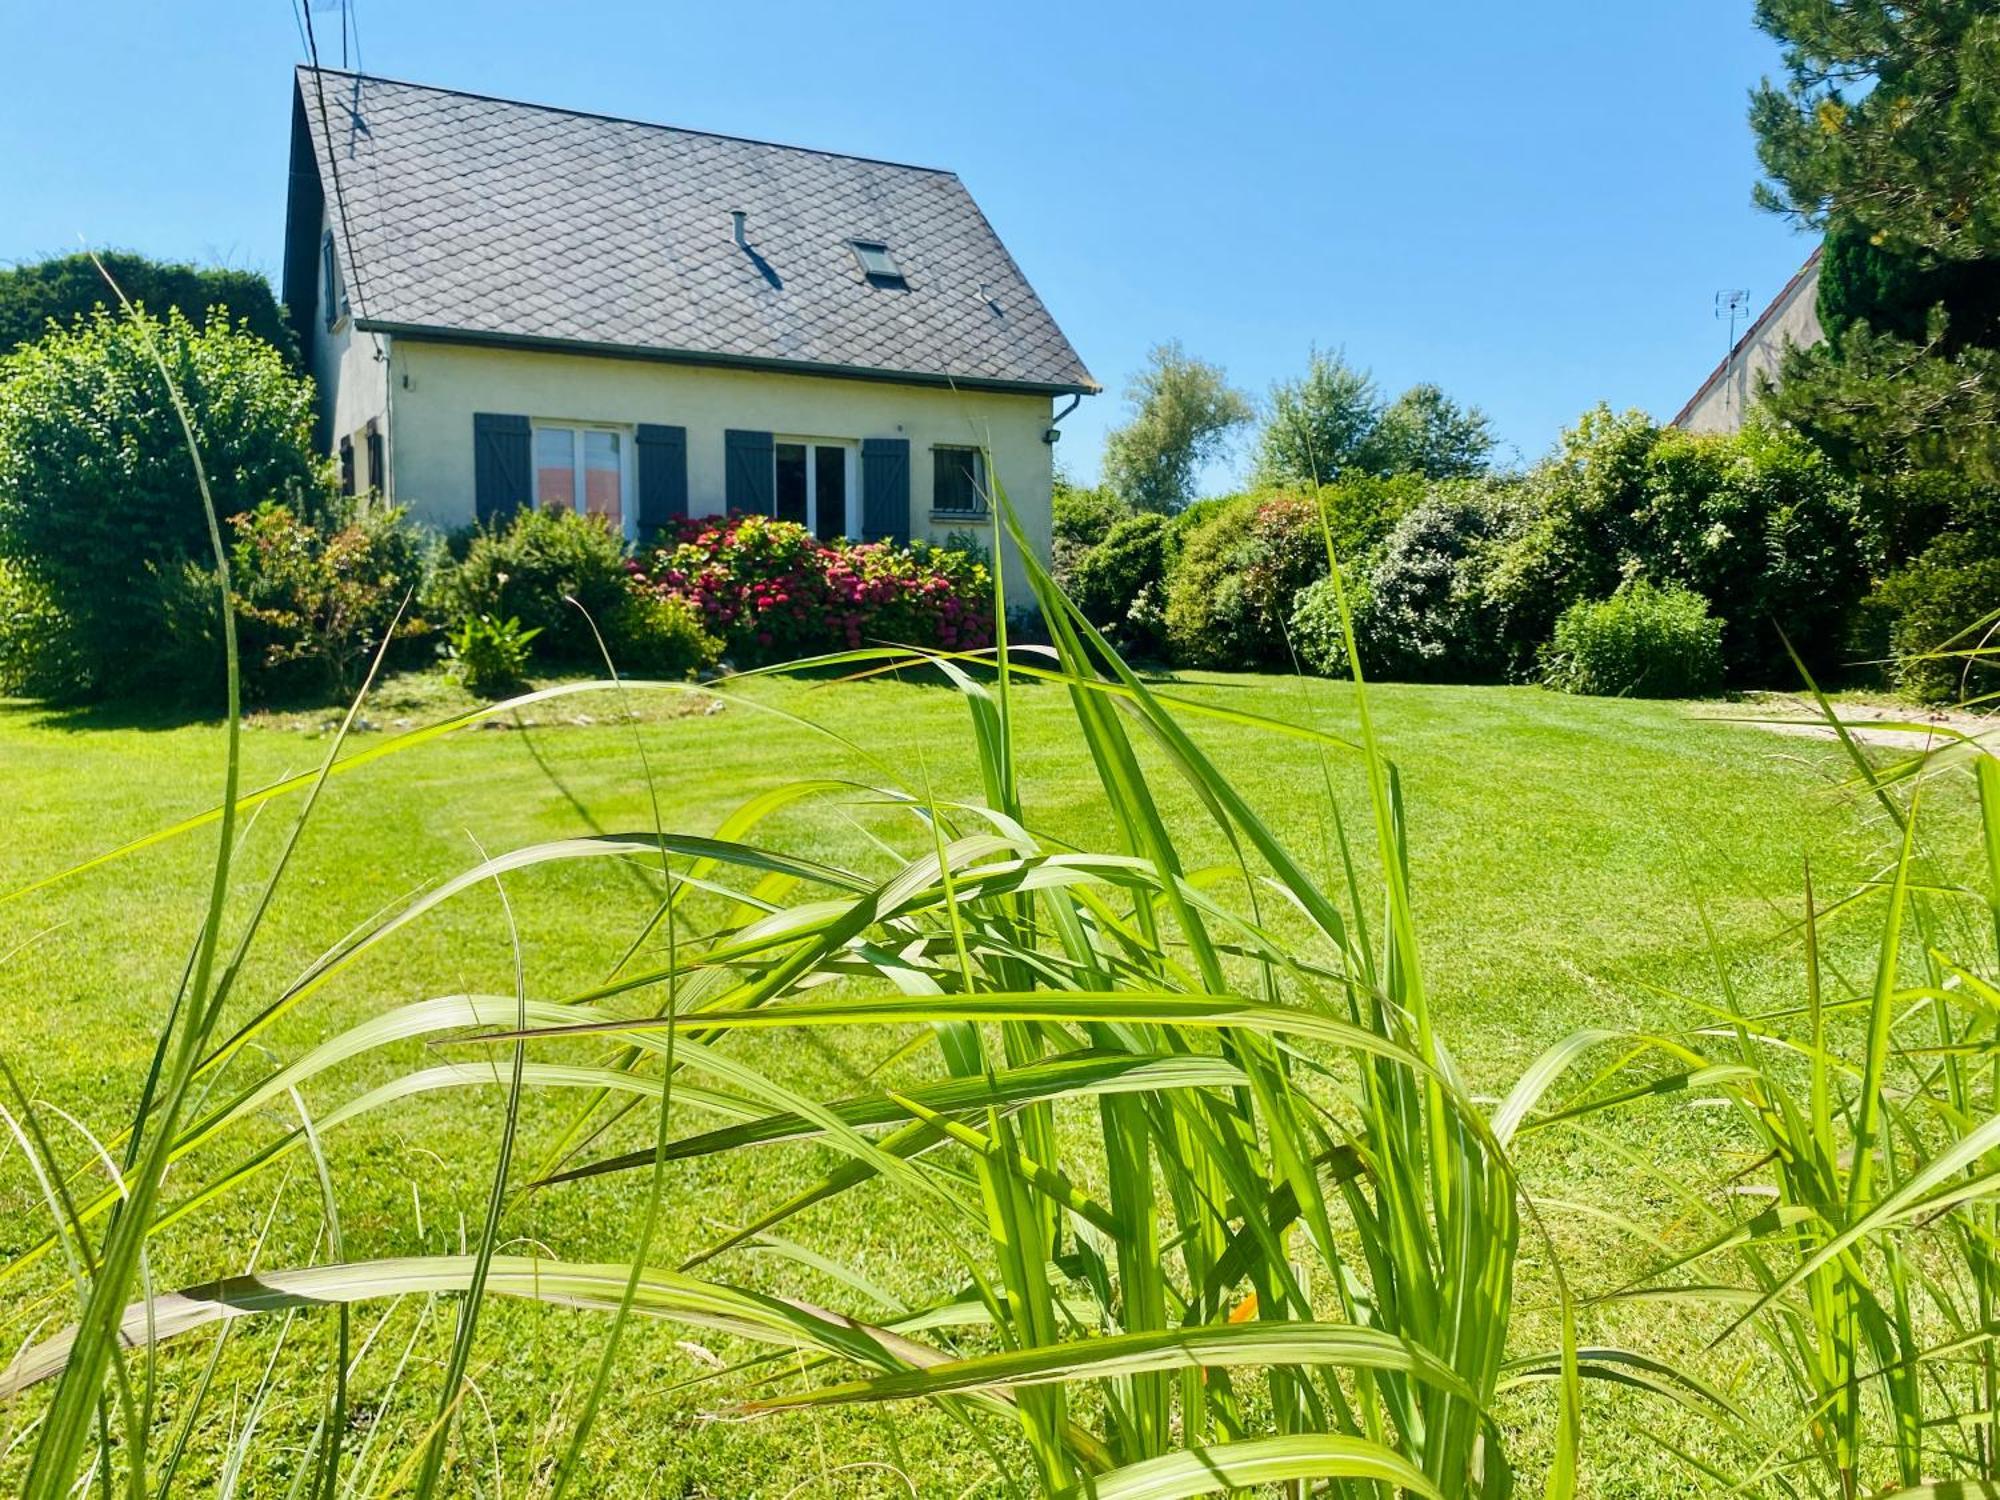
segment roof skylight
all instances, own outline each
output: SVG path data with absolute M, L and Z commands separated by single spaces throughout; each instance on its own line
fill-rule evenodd
M 900 287 L 907 285 L 904 275 L 885 243 L 873 241 L 855 240 L 849 242 L 864 274 L 871 283 L 879 286 Z

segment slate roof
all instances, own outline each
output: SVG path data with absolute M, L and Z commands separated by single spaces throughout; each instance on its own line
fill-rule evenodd
M 290 215 L 317 214 L 313 199 L 345 203 L 346 223 L 337 245 L 357 326 L 768 367 L 797 366 L 973 385 L 1088 392 L 1100 389 L 954 173 L 569 111 L 330 70 L 298 69 L 294 131 L 307 131 L 321 189 L 302 198 L 295 169 Z M 908 279 L 907 291 L 878 287 L 865 280 L 849 241 L 885 242 Z M 734 241 L 731 210 L 743 210 L 751 255 Z

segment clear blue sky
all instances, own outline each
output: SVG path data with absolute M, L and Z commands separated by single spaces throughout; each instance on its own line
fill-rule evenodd
M 1716 289 L 1741 286 L 1760 307 L 1803 260 L 1810 243 L 1748 201 L 1755 169 L 1744 96 L 1777 53 L 1749 24 L 1750 0 L 1437 0 L 1043 6 L 612 0 L 353 0 L 364 67 L 392 77 L 956 169 L 1107 390 L 1070 419 L 1060 456 L 1079 478 L 1094 475 L 1103 432 L 1121 418 L 1123 385 L 1153 342 L 1177 336 L 1255 395 L 1303 365 L 1310 345 L 1342 348 L 1392 390 L 1427 379 L 1488 410 L 1505 445 L 1532 459 L 1595 400 L 1671 415 L 1722 354 L 1727 330 L 1711 314 Z M 0 91 L 0 262 L 97 244 L 278 272 L 284 203 L 290 67 L 303 51 L 288 0 L 107 0 L 7 7 L 7 87 Z M 340 6 L 328 0 L 313 12 L 325 59 L 340 60 Z

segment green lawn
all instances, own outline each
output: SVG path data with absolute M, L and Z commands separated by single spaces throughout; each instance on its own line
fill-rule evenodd
M 1565 699 L 1537 689 L 1375 688 L 1378 727 L 1403 774 L 1427 972 L 1448 1040 L 1476 1088 L 1498 1094 L 1540 1049 L 1579 1026 L 1685 1024 L 1694 1012 L 1671 995 L 1715 993 L 1703 908 L 1745 994 L 1775 1004 L 1798 991 L 1797 949 L 1787 938 L 1807 857 L 1821 892 L 1849 890 L 1886 856 L 1883 825 L 1849 790 L 1834 746 L 1700 717 L 1679 705 Z M 536 727 L 462 731 L 333 780 L 253 953 L 236 1006 L 246 1016 L 356 925 L 487 853 L 570 833 L 650 829 L 652 818 L 632 728 L 600 692 L 543 705 Z M 213 833 L 205 829 L 0 907 L 0 1046 L 27 1093 L 76 1117 L 41 1111 L 65 1161 L 125 1122 L 200 916 Z M 709 1382 L 706 1353 L 684 1329 L 636 1328 L 593 1441 L 592 1494 L 750 1497 L 998 1493 L 991 1457 L 929 1411 L 706 1421 L 749 1387 L 741 1376 Z M 934 685 L 765 682 L 715 713 L 691 695 L 649 697 L 637 726 L 668 828 L 705 833 L 757 792 L 811 774 L 978 797 L 960 698 Z M 211 805 L 220 791 L 222 731 L 214 725 L 163 727 L 0 707 L 0 890 L 11 890 Z M 501 1116 L 497 1094 L 458 1091 L 411 1100 L 327 1140 L 348 1257 L 451 1250 L 477 1230 Z M 366 1014 L 433 994 L 513 991 L 513 952 L 503 907 L 488 885 L 456 897 L 292 1014 L 265 1043 L 283 1059 Z M 603 1324 L 582 1315 L 493 1304 L 473 1365 L 478 1397 L 463 1426 L 484 1493 L 492 1493 L 488 1451 L 559 1453 Z M 529 993 L 555 998 L 589 986 L 614 964 L 652 906 L 649 871 L 597 863 L 543 866 L 506 881 Z M 317 1183 L 305 1165 L 207 1207 L 160 1242 L 151 1269 L 162 1286 L 242 1269 L 270 1218 L 262 1265 L 306 1261 L 321 1221 Z M 1324 857 L 1326 780 L 1349 817 L 1362 817 L 1358 765 L 1256 729 L 1196 721 L 1190 727 L 1299 852 Z M 941 1237 L 885 1188 L 784 1232 L 862 1271 L 887 1299 L 935 1299 L 956 1283 Z M 1107 847 L 1095 783 L 1061 691 L 1028 686 L 1019 703 L 1024 797 L 1037 830 L 1076 845 Z M 674 1173 L 661 1264 L 814 1178 L 828 1157 L 775 1148 Z M 362 1412 L 349 1451 L 377 1424 L 402 1440 L 378 1481 L 387 1485 L 432 1405 L 421 1381 L 449 1340 L 443 1305 L 411 1343 L 423 1310 L 406 1306 L 387 1321 L 356 1379 Z M 623 1258 L 637 1185 L 611 1178 L 532 1194 L 504 1226 L 505 1238 L 579 1260 Z M 263 1415 L 247 1493 L 277 1493 L 317 1414 L 330 1318 L 296 1325 L 297 1362 Z M 925 838 L 909 821 L 833 797 L 783 815 L 759 834 L 796 852 L 868 864 L 871 838 Z M 1187 674 L 1175 688 L 1195 700 L 1353 731 L 1351 690 L 1270 677 Z M 1622 1163 L 1575 1141 L 1530 1155 L 1534 1187 L 1556 1199 L 1608 1196 L 1640 1218 L 1659 1207 Z M 790 1083 L 823 1096 L 856 1091 L 884 1057 L 776 1035 L 744 1044 Z M 1593 1493 L 1694 1493 L 1619 1434 L 1615 1409 L 1593 1412 Z M 245 731 L 246 785 L 313 768 L 326 747 L 316 716 L 272 717 Z M 769 1248 L 714 1263 L 713 1273 L 867 1311 L 857 1290 Z M 50 1222 L 17 1148 L 0 1159 L 0 1259 L 32 1246 Z M 70 1312 L 56 1261 L 0 1292 L 0 1336 L 17 1341 Z M 1631 1137 L 1668 1170 L 1712 1151 L 1700 1117 L 1683 1110 Z M 392 685 L 359 749 L 440 714 L 436 695 Z M 247 1404 L 269 1349 L 269 1331 L 236 1335 L 217 1378 Z M 292 803 L 279 800 L 245 834 L 245 876 L 265 870 L 288 829 Z M 566 1103 L 529 1100 L 522 1160 L 532 1163 L 568 1115 Z M 1949 858 L 1970 839 L 1963 808 L 1946 792 L 1929 825 Z M 1834 923 L 1828 949 L 1834 964 L 1864 970 L 1870 934 Z M 308 1091 L 315 1113 L 358 1093 L 376 1075 L 351 1069 Z M 169 1389 L 199 1375 L 209 1343 L 196 1339 L 166 1364 Z M 1196 828 L 1201 808 L 1155 766 L 1176 827 Z M 1579 1221 L 1562 1232 L 1578 1249 L 1616 1246 L 1610 1231 Z M 416 1349 L 394 1403 L 372 1408 L 406 1346 Z M 1521 1442 L 1530 1465 L 1540 1436 L 1529 1410 Z M 505 1493 L 533 1492 L 517 1457 Z M 356 1339 L 376 1326 L 377 1310 L 356 1315 Z

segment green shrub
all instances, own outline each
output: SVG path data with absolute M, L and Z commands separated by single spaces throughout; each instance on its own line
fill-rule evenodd
M 1544 660 L 1544 682 L 1564 692 L 1597 696 L 1692 697 L 1714 692 L 1722 680 L 1723 622 L 1713 617 L 1701 596 L 1679 585 L 1660 587 L 1636 578 L 1606 600 L 1577 602 L 1560 616 Z
M 1052 492 L 1051 569 L 1059 585 L 1067 591 L 1073 587 L 1075 569 L 1089 552 L 1102 543 L 1112 528 L 1132 515 L 1133 510 L 1108 489 L 1077 488 L 1058 477 Z
M 688 601 L 636 587 L 601 626 L 614 667 L 621 674 L 663 679 L 680 679 L 714 664 L 722 654 L 723 641 L 705 630 L 700 611 Z
M 359 672 L 393 626 L 398 639 L 415 640 L 431 628 L 411 608 L 425 570 L 426 547 L 399 508 L 350 498 L 336 503 L 321 526 L 313 526 L 289 507 L 273 501 L 232 519 L 231 580 L 239 613 L 240 648 L 248 687 L 267 695 L 295 677 L 344 697 L 351 695 Z
M 2000 602 L 2000 555 L 1994 555 L 1995 539 L 1956 532 L 1939 537 L 1914 563 L 1890 575 L 1879 587 L 1871 606 L 1888 616 L 1893 677 L 1899 689 L 1926 703 L 1947 702 L 1992 691 L 1992 649 L 2000 635 L 1989 637 Z M 1983 648 L 1990 654 L 1978 658 L 1955 654 Z
M 1161 633 L 1165 588 L 1174 551 L 1175 532 L 1167 516 L 1145 512 L 1115 523 L 1101 543 L 1084 554 L 1075 565 L 1067 592 L 1092 623 L 1110 632 L 1124 648 L 1144 652 L 1157 651 L 1164 643 Z
M 1660 430 L 1650 451 L 1643 501 L 1636 511 L 1635 553 L 1648 577 L 1681 583 L 1703 596 L 1722 619 L 1725 672 L 1733 682 L 1794 684 L 1797 673 L 1783 642 L 1787 636 L 1818 673 L 1840 668 L 1842 631 L 1869 584 L 1860 505 L 1855 485 L 1796 433 L 1753 421 L 1736 435 L 1698 435 L 1671 428 Z
M 539 627 L 524 627 L 517 617 L 498 618 L 484 613 L 464 619 L 451 634 L 447 643 L 447 654 L 453 676 L 474 695 L 490 699 L 502 698 L 520 690 L 525 684 L 531 644 L 540 633 Z
M 431 614 L 453 623 L 488 614 L 496 619 L 516 618 L 535 636 L 537 661 L 582 669 L 601 668 L 602 658 L 591 622 L 602 632 L 628 599 L 631 587 L 624 542 L 603 518 L 566 510 L 522 509 L 503 525 L 479 528 L 457 541 L 458 560 L 438 569 L 427 602 Z
M 1796 677 L 1778 629 L 1782 628 L 1818 672 L 1838 669 L 1848 621 L 1866 587 L 1868 551 L 1859 498 L 1852 483 L 1796 434 L 1754 422 L 1737 435 L 1698 435 L 1658 427 L 1640 412 L 1617 415 L 1600 406 L 1565 434 L 1558 452 L 1527 475 L 1522 491 L 1531 514 L 1497 556 L 1486 585 L 1512 669 L 1529 666 L 1562 611 L 1577 601 L 1607 597 L 1628 575 L 1678 583 L 1702 595 L 1725 620 L 1725 668 L 1733 681 L 1792 683 Z
M 1326 572 L 1325 544 L 1313 502 L 1294 495 L 1248 495 L 1201 511 L 1198 519 L 1183 528 L 1180 554 L 1167 583 L 1166 630 L 1175 661 L 1188 665 L 1229 669 L 1289 664 L 1286 628 L 1297 593 Z
M 17 565 L 0 556 L 0 695 L 56 699 L 71 691 L 86 669 L 68 619 L 50 598 L 47 589 Z
M 1351 675 L 1351 664 L 1339 615 L 1335 582 L 1330 575 L 1313 582 L 1296 595 L 1289 624 L 1292 646 L 1305 670 L 1324 676 L 1341 677 Z M 1347 592 L 1359 646 L 1369 606 L 1365 580 L 1347 579 Z M 1373 676 L 1374 664 L 1364 653 L 1364 668 Z
M 133 684 L 134 647 L 159 629 L 157 580 L 191 561 L 212 566 L 212 548 L 194 468 L 148 340 L 157 348 L 188 407 L 218 516 L 240 514 L 273 499 L 317 522 L 332 492 L 328 465 L 313 452 L 312 384 L 291 374 L 275 349 L 247 332 L 218 322 L 199 330 L 175 310 L 163 320 L 96 318 L 23 347 L 0 367 L 0 556 L 68 621 L 70 654 L 61 693 L 121 692 Z
M 1496 550 L 1520 523 L 1519 505 L 1507 488 L 1482 481 L 1450 481 L 1438 485 L 1394 525 L 1366 579 L 1367 608 L 1356 619 L 1364 666 L 1375 676 L 1394 680 L 1476 682 L 1503 676 L 1508 665 L 1497 614 L 1486 587 Z

